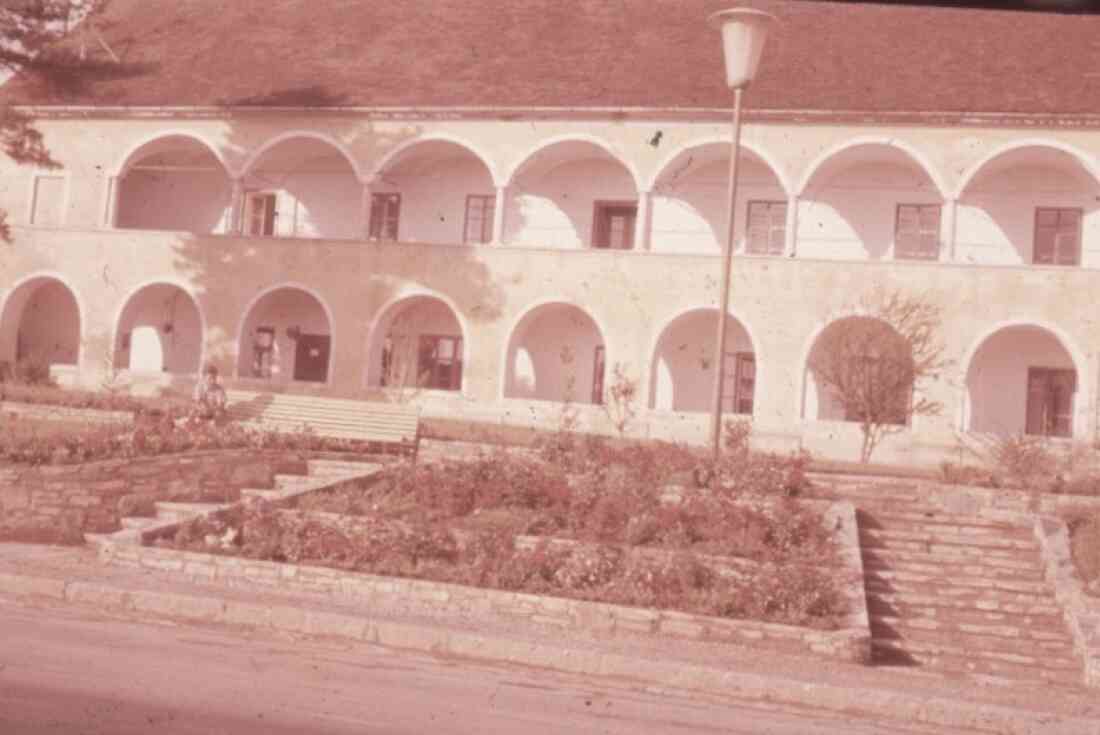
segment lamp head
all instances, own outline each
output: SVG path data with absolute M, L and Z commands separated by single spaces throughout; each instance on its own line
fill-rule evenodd
M 748 85 L 755 77 L 769 30 L 775 20 L 774 16 L 759 10 L 744 8 L 737 8 L 716 12 L 709 16 L 707 23 L 721 31 L 726 72 L 727 85 L 732 89 L 742 88 Z

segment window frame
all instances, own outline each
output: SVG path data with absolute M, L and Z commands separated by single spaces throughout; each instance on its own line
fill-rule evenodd
M 242 234 L 249 237 L 278 237 L 278 192 L 273 190 L 258 189 L 254 190 L 246 190 L 242 204 L 243 211 L 242 216 Z M 251 226 L 255 218 L 254 215 L 255 211 L 253 203 L 260 198 L 270 202 L 270 214 L 265 214 L 261 229 L 266 231 L 268 223 L 270 223 L 270 232 L 263 231 L 259 232 L 253 231 Z
M 942 250 L 943 205 L 938 203 L 926 203 L 898 202 L 895 208 L 895 221 L 893 245 L 893 257 L 897 260 L 940 261 Z M 913 233 L 901 233 L 903 207 L 916 209 L 917 230 Z M 923 211 L 927 209 L 934 209 L 936 213 L 936 224 L 934 229 L 927 231 L 921 226 Z M 925 252 L 919 245 L 927 233 L 933 235 L 935 240 L 935 247 L 931 252 Z M 919 246 L 915 250 L 901 248 L 902 234 L 915 237 Z
M 1064 266 L 1081 266 L 1083 223 L 1084 212 L 1082 207 L 1068 207 L 1036 206 L 1034 212 L 1031 263 L 1035 265 Z M 1062 216 L 1072 213 L 1075 219 L 1075 245 L 1074 258 L 1072 262 L 1066 261 L 1059 257 L 1060 252 L 1059 241 L 1062 234 L 1060 230 Z M 1049 260 L 1039 260 L 1040 220 L 1045 213 L 1054 213 L 1058 219 L 1054 226 L 1053 240 Z
M 462 243 L 467 244 L 488 244 L 493 241 L 496 200 L 496 195 L 474 194 L 467 194 L 465 201 L 465 213 L 462 234 Z M 475 202 L 481 202 L 481 228 L 480 239 L 470 239 L 470 225 L 471 205 Z
M 1072 439 L 1074 434 L 1073 420 L 1078 386 L 1076 369 L 1029 365 L 1027 369 L 1025 389 L 1025 419 L 1024 434 L 1030 436 Z M 1056 379 L 1069 376 L 1070 392 L 1064 430 L 1059 432 L 1059 414 L 1047 415 L 1047 410 L 1056 411 L 1057 406 L 1054 400 L 1054 391 Z M 1045 378 L 1045 388 L 1040 405 L 1035 405 L 1032 400 L 1033 396 L 1032 385 L 1035 378 Z M 1042 424 L 1037 432 L 1033 430 L 1037 421 Z M 1036 417 L 1036 413 L 1041 411 L 1044 415 Z
M 746 202 L 745 217 L 744 244 L 743 252 L 747 255 L 762 256 L 780 256 L 784 254 L 786 247 L 787 216 L 789 203 L 785 200 L 771 200 L 757 199 Z M 768 219 L 767 242 L 764 249 L 754 249 L 752 234 L 752 214 L 754 206 L 766 205 Z M 771 211 L 773 207 L 783 207 L 782 224 L 777 228 L 771 217 Z M 773 235 L 777 230 L 780 234 L 778 249 L 772 249 L 771 244 Z
M 593 204 L 593 217 L 590 244 L 590 249 L 613 250 L 633 250 L 638 222 L 638 200 L 596 200 Z M 624 237 L 624 245 L 620 248 L 616 248 L 611 245 L 610 238 L 611 218 L 615 210 L 630 210 L 629 224 L 627 233 Z M 601 236 L 604 232 L 608 235 L 607 244 L 600 244 Z
M 370 199 L 370 210 L 367 236 L 370 240 L 385 241 L 398 241 L 400 232 L 400 219 L 402 204 L 402 196 L 400 192 L 372 192 Z M 389 204 L 394 204 L 391 213 Z M 381 217 L 377 216 L 381 210 Z M 392 222 L 392 235 L 390 226 Z
M 421 333 L 417 339 L 417 360 L 416 387 L 431 390 L 461 391 L 464 365 L 463 352 L 464 345 L 462 336 L 450 334 L 433 334 Z M 442 363 L 438 356 L 439 344 L 444 341 L 453 341 L 453 348 L 452 357 L 448 363 Z M 443 386 L 439 384 L 439 369 L 441 364 L 448 364 L 451 368 L 451 378 L 449 385 Z M 424 359 L 426 354 L 430 355 L 431 364 L 425 368 Z M 425 373 L 429 374 L 428 380 L 422 383 L 420 379 Z M 424 348 L 426 343 L 431 343 L 431 349 L 426 351 Z

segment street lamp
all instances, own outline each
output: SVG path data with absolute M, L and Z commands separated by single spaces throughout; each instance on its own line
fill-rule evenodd
M 708 23 L 721 31 L 726 72 L 726 84 L 735 92 L 732 120 L 732 141 L 730 158 L 728 226 L 725 246 L 717 337 L 717 354 L 713 393 L 711 434 L 713 457 L 717 462 L 720 454 L 722 429 L 722 407 L 725 360 L 726 329 L 731 281 L 732 256 L 735 242 L 734 226 L 735 220 L 738 168 L 737 163 L 740 145 L 740 119 L 742 92 L 755 77 L 769 29 L 775 20 L 770 14 L 751 9 L 731 9 L 713 13 L 708 19 Z

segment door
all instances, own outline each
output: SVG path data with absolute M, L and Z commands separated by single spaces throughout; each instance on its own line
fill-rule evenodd
M 330 336 L 326 335 L 300 334 L 296 342 L 294 372 L 293 379 L 298 381 L 325 382 L 327 378 L 330 349 Z

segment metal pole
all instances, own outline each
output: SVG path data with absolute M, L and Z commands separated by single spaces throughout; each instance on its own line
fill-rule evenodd
M 715 362 L 716 370 L 713 389 L 711 438 L 713 459 L 717 461 L 720 455 L 722 436 L 722 407 L 725 364 L 726 330 L 731 284 L 732 257 L 735 243 L 735 222 L 738 168 L 737 162 L 740 142 L 740 120 L 742 88 L 738 87 L 734 91 L 734 104 L 732 118 L 732 139 L 730 159 L 728 224 L 724 255 L 716 343 L 717 356 Z

